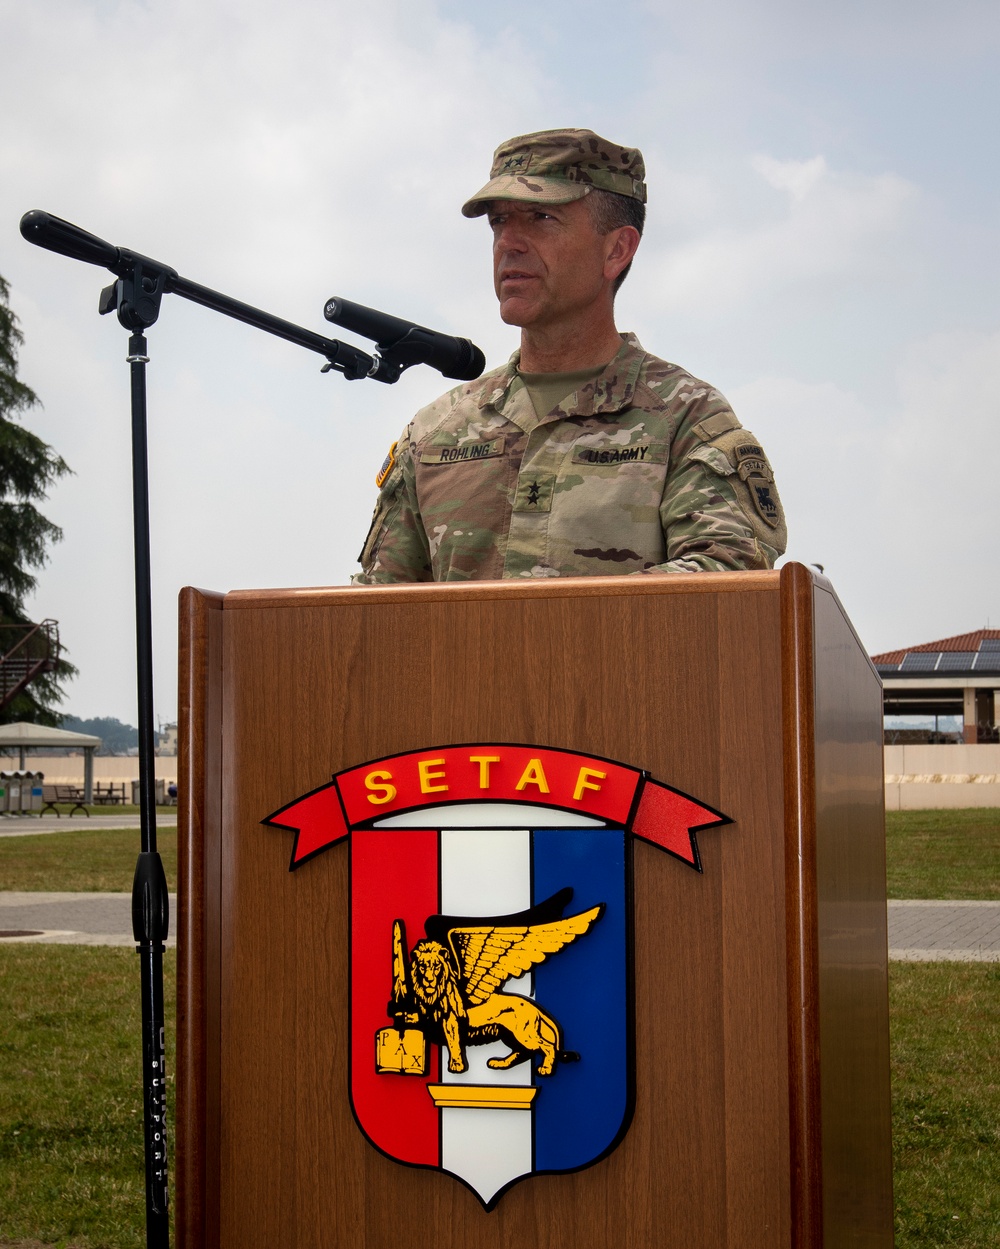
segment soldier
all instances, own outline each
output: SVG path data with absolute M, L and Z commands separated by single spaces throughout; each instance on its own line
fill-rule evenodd
M 391 449 L 376 479 L 380 495 L 354 584 L 770 568 L 786 546 L 785 522 L 768 460 L 754 436 L 742 428 L 721 394 L 676 366 L 647 353 L 634 336 L 615 329 L 614 298 L 639 245 L 645 214 L 644 164 L 640 153 L 606 141 L 588 130 L 560 130 L 515 137 L 496 149 L 489 183 L 462 206 L 465 217 L 487 216 L 493 235 L 494 284 L 503 321 L 521 328 L 521 347 L 505 366 L 457 387 L 418 413 Z

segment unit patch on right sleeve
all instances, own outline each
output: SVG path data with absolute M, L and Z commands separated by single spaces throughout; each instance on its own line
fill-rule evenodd
M 753 525 L 759 539 L 783 552 L 786 537 L 784 514 L 774 481 L 773 471 L 762 447 L 751 432 L 739 427 L 714 437 L 709 444 L 690 453 L 690 458 L 701 460 L 719 472 L 715 457 L 724 457 L 723 463 L 728 466 L 728 476 L 743 511 Z
M 752 476 L 747 481 L 750 491 L 752 501 L 760 517 L 773 529 L 777 529 L 782 520 L 781 508 L 774 490 L 773 481 L 759 476 Z

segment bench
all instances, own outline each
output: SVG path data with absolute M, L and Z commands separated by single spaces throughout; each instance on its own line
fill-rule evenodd
M 90 814 L 83 802 L 84 794 L 83 788 L 78 786 L 53 784 L 43 786 L 43 806 L 39 815 L 44 815 L 47 810 L 51 809 L 59 819 L 61 813 L 55 810 L 55 804 L 73 804 L 69 816 L 73 815 L 78 808 L 89 818 Z

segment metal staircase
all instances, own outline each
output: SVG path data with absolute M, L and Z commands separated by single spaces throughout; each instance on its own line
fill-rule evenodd
M 46 619 L 39 623 L 12 624 L 0 625 L 0 711 L 37 676 L 55 670 L 60 654 L 58 621 Z

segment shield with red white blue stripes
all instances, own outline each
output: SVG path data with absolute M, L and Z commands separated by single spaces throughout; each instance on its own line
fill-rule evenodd
M 359 1126 L 374 1146 L 400 1163 L 443 1170 L 464 1182 L 490 1210 L 511 1185 L 534 1174 L 579 1171 L 608 1154 L 627 1132 L 634 1101 L 631 889 L 632 839 L 639 836 L 700 871 L 696 831 L 730 821 L 718 811 L 626 764 L 556 748 L 493 743 L 440 747 L 375 760 L 339 772 L 330 783 L 284 806 L 262 822 L 296 831 L 291 869 L 346 838 L 349 842 L 351 907 L 350 1099 Z

